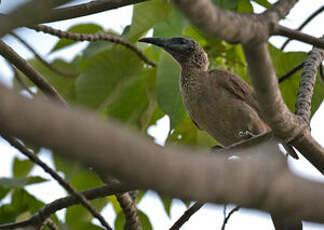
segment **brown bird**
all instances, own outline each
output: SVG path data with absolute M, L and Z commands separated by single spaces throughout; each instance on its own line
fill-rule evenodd
M 208 70 L 209 63 L 207 54 L 197 42 L 191 39 L 184 37 L 173 37 L 171 38 L 143 38 L 138 41 L 154 44 L 162 48 L 174 58 L 181 67 L 181 76 L 179 82 L 180 89 L 185 107 L 188 111 L 189 115 L 198 128 L 207 132 L 221 144 L 227 146 L 252 136 L 271 131 L 270 127 L 264 122 L 252 88 L 242 79 L 229 71 L 218 69 Z M 298 159 L 298 157 L 294 150 L 284 143 L 284 147 L 291 156 Z M 279 228 L 277 229 L 301 229 L 301 222 L 299 227 Z

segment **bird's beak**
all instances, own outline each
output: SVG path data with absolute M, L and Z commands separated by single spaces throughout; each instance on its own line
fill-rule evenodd
M 153 44 L 160 47 L 167 47 L 167 46 L 169 39 L 167 38 L 156 38 L 153 37 L 149 38 L 143 38 L 138 41 L 143 42 Z

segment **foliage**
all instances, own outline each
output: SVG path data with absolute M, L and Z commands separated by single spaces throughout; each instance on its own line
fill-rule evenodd
M 70 62 L 59 59 L 52 60 L 51 64 L 63 71 L 75 74 L 77 78 L 67 78 L 50 70 L 37 59 L 32 59 L 28 62 L 43 75 L 71 105 L 82 106 L 94 111 L 103 119 L 115 119 L 127 124 L 132 130 L 150 138 L 147 129 L 165 115 L 170 116 L 171 128 L 165 144 L 179 144 L 209 148 L 217 143 L 204 132 L 197 129 L 185 112 L 178 86 L 179 68 L 172 58 L 157 48 L 144 44 L 135 44 L 151 59 L 158 63 L 157 68 L 148 66 L 133 52 L 125 47 L 107 42 L 98 41 L 90 43 L 85 49 Z M 205 37 L 167 0 L 154 0 L 135 5 L 131 25 L 127 27 L 121 36 L 134 43 L 152 29 L 154 36 L 166 37 L 173 36 L 188 36 L 198 41 L 208 53 L 210 60 L 210 68 L 223 68 L 234 72 L 249 82 L 244 55 L 241 47 Z M 34 164 L 28 161 L 15 158 L 13 164 L 13 178 L 0 178 L 0 200 L 10 196 L 11 202 L 0 205 L 0 223 L 17 221 L 21 216 L 26 214 L 31 215 L 45 205 L 23 188 L 29 184 L 45 182 L 42 178 L 29 176 Z M 53 159 L 57 171 L 61 172 L 72 185 L 80 191 L 103 184 L 92 170 L 71 161 L 67 161 L 58 157 L 53 153 Z M 301 52 L 283 52 L 269 43 L 269 48 L 277 75 L 282 76 L 305 59 L 307 53 Z M 67 209 L 65 216 L 65 223 L 61 225 L 62 229 L 103 229 L 92 223 L 93 218 L 82 206 L 74 206 Z M 289 108 L 294 111 L 296 97 L 300 76 L 299 72 L 280 84 L 280 89 L 283 97 Z M 115 221 L 115 229 L 123 229 L 125 218 L 115 196 L 106 197 L 91 202 L 99 212 L 110 202 L 113 206 L 117 217 Z M 254 11 L 250 0 L 213 0 L 214 3 L 223 8 L 242 13 L 250 13 Z M 324 83 L 317 78 L 312 104 L 312 115 L 317 110 L 324 97 Z M 81 33 L 94 33 L 105 29 L 95 24 L 78 24 L 71 27 L 69 31 Z M 78 42 L 60 39 L 52 49 L 51 53 L 72 46 Z M 146 214 L 140 211 L 139 216 L 144 229 L 152 229 L 150 221 Z M 172 205 L 172 199 L 161 195 L 161 200 L 168 216 Z M 267 8 L 271 5 L 267 0 L 252 0 L 258 4 Z M 24 78 L 27 83 L 28 87 L 34 87 L 33 83 Z M 19 83 L 14 80 L 14 86 Z M 115 31 L 108 31 L 116 35 Z

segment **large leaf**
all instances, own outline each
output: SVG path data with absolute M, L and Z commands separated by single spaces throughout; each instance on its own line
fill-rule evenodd
M 284 53 L 278 49 L 271 45 L 269 45 L 269 48 L 273 63 L 278 77 L 282 76 L 288 72 L 293 68 L 304 61 L 307 55 L 305 52 L 288 52 Z M 280 83 L 280 88 L 282 96 L 288 107 L 293 113 L 295 109 L 296 96 L 299 88 L 299 84 L 301 75 L 301 70 Z M 312 107 L 311 111 L 313 115 L 318 108 L 322 102 L 324 98 L 324 84 L 318 76 L 314 88 L 314 92 L 312 100 Z
M 11 202 L 10 204 L 2 205 L 0 208 L 0 223 L 6 223 L 15 222 L 16 218 L 17 218 L 24 213 L 26 213 L 29 217 L 32 213 L 33 214 L 39 210 L 43 205 L 44 207 L 44 203 L 36 199 L 33 195 L 29 194 L 26 190 L 22 189 L 16 189 L 12 194 L 11 198 Z
M 173 9 L 169 15 L 169 16 L 166 21 L 159 23 L 154 26 L 154 31 L 153 35 L 156 37 L 167 37 L 178 36 L 182 35 L 184 31 L 188 25 L 188 20 L 178 11 L 174 9 Z
M 134 41 L 135 41 L 156 24 L 165 20 L 168 16 L 172 8 L 169 2 L 165 0 L 155 0 L 153 1 L 148 1 L 140 4 L 136 4 L 134 7 L 132 20 L 132 24 L 129 32 L 127 35 L 129 40 Z
M 179 89 L 178 78 L 179 80 L 180 71 L 179 67 L 176 63 L 170 56 L 163 52 L 160 58 L 157 69 L 157 97 L 159 106 L 163 112 L 164 112 L 170 117 L 171 125 L 171 129 L 175 128 L 185 117 L 186 113 L 182 100 L 181 94 Z
M 66 31 L 77 33 L 82 33 L 89 34 L 98 32 L 103 30 L 104 29 L 100 26 L 96 24 L 90 23 L 86 24 L 79 24 L 71 27 Z M 77 41 L 66 39 L 60 39 L 56 45 L 55 45 L 51 51 L 52 52 L 56 51 L 71 45 L 77 42 Z
M 104 106 L 112 92 L 127 83 L 131 78 L 136 77 L 141 71 L 143 67 L 143 62 L 131 51 L 124 47 L 118 46 L 114 46 L 109 49 L 105 50 L 94 55 L 88 59 L 83 61 L 82 72 L 81 76 L 76 80 L 76 90 L 77 102 L 92 108 L 97 108 L 100 106 Z
M 127 83 L 118 88 L 113 91 L 113 95 L 105 106 L 107 115 L 108 115 L 126 123 L 132 124 L 139 128 L 143 130 L 147 127 L 153 115 L 153 113 L 156 107 L 155 89 L 154 88 L 156 75 L 156 71 L 153 69 L 148 69 L 137 75 L 138 76 L 126 82 Z
M 33 184 L 40 183 L 47 181 L 47 180 L 41 177 L 37 176 L 33 176 L 31 177 L 10 178 L 2 177 L 0 179 L 0 185 L 1 187 L 10 188 L 22 188 L 25 186 Z
M 13 176 L 16 177 L 23 177 L 28 175 L 34 166 L 34 163 L 29 160 L 25 159 L 22 160 L 16 157 L 15 157 L 13 162 L 13 166 L 12 168 L 13 172 Z

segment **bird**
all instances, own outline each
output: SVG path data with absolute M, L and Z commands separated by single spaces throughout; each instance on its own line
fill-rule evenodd
M 168 38 L 150 37 L 139 39 L 140 42 L 153 44 L 161 48 L 174 58 L 180 66 L 181 72 L 179 80 L 179 86 L 184 105 L 191 119 L 198 129 L 205 131 L 223 146 L 228 146 L 233 144 L 260 134 L 270 132 L 271 129 L 264 120 L 253 90 L 244 80 L 235 74 L 229 71 L 221 69 L 215 69 L 209 70 L 209 61 L 207 53 L 204 50 L 195 40 L 185 37 L 172 37 Z M 298 159 L 298 156 L 291 146 L 283 143 L 284 149 L 294 158 Z M 301 229 L 301 222 L 291 221 L 294 223 L 288 228 L 281 227 L 276 230 L 291 229 Z M 290 225 L 286 224 L 286 227 Z

